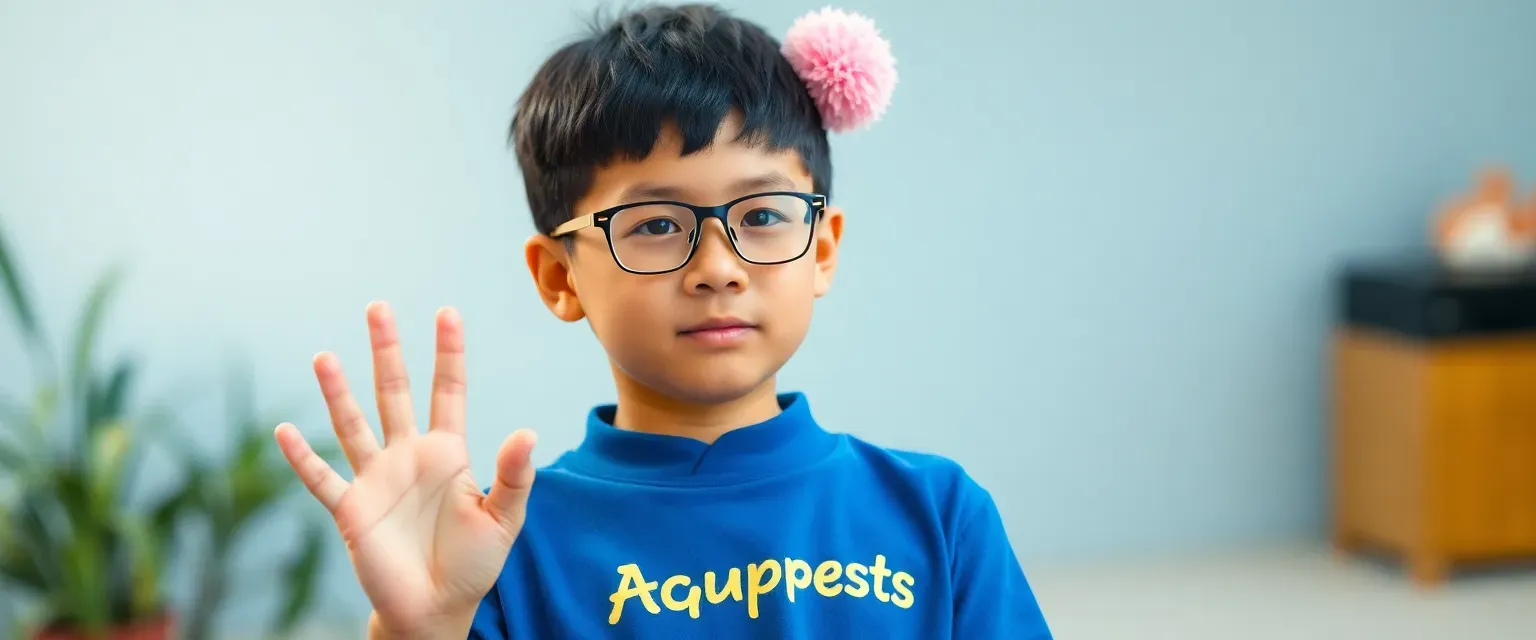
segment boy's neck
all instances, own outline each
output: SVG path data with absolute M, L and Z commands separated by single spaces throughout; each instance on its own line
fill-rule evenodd
M 711 444 L 724 433 L 768 420 L 781 412 L 776 393 L 775 381 L 772 377 L 747 394 L 727 402 L 714 404 L 699 404 L 676 400 L 650 389 L 621 374 L 616 376 L 618 400 L 613 427 L 638 432 L 687 437 Z

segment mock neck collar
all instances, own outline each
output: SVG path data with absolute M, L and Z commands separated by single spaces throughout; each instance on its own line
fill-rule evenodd
M 837 439 L 814 422 L 806 397 L 800 393 L 788 393 L 777 396 L 781 412 L 768 420 L 724 433 L 712 444 L 682 436 L 654 434 L 623 430 L 612 426 L 617 405 L 599 405 L 588 414 L 585 438 L 581 445 L 569 454 L 566 461 L 574 470 L 610 479 L 663 484 L 720 484 L 771 476 L 815 463 L 831 451 Z

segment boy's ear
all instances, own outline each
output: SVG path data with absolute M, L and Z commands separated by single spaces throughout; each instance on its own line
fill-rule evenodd
M 814 247 L 816 264 L 814 291 L 816 297 L 822 297 L 830 290 L 837 266 L 838 250 L 843 230 L 844 214 L 840 208 L 830 206 L 825 209 L 823 217 L 817 228 Z
M 566 322 L 580 321 L 584 315 L 570 270 L 569 254 L 563 241 L 536 233 L 525 242 L 525 258 L 539 296 L 555 316 Z

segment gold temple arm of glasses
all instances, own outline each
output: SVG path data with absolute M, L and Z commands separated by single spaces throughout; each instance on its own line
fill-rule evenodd
M 595 214 L 586 214 L 572 219 L 558 226 L 549 236 L 555 238 L 575 232 L 588 227 L 593 226 L 595 219 Z

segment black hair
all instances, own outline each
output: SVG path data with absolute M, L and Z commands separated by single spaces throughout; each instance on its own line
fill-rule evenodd
M 826 130 L 807 89 L 780 50 L 780 42 L 757 25 L 734 17 L 713 4 L 690 4 L 672 7 L 652 5 L 629 11 L 612 20 L 596 19 L 588 36 L 559 48 L 539 69 L 517 104 L 509 135 L 521 169 L 535 227 L 545 235 L 575 215 L 574 203 L 588 192 L 597 168 L 617 159 L 642 160 L 652 151 L 664 126 L 670 122 L 680 130 L 685 156 L 711 145 L 724 119 L 734 110 L 744 118 L 738 142 L 797 152 L 813 180 L 813 190 L 830 198 L 831 166 Z

